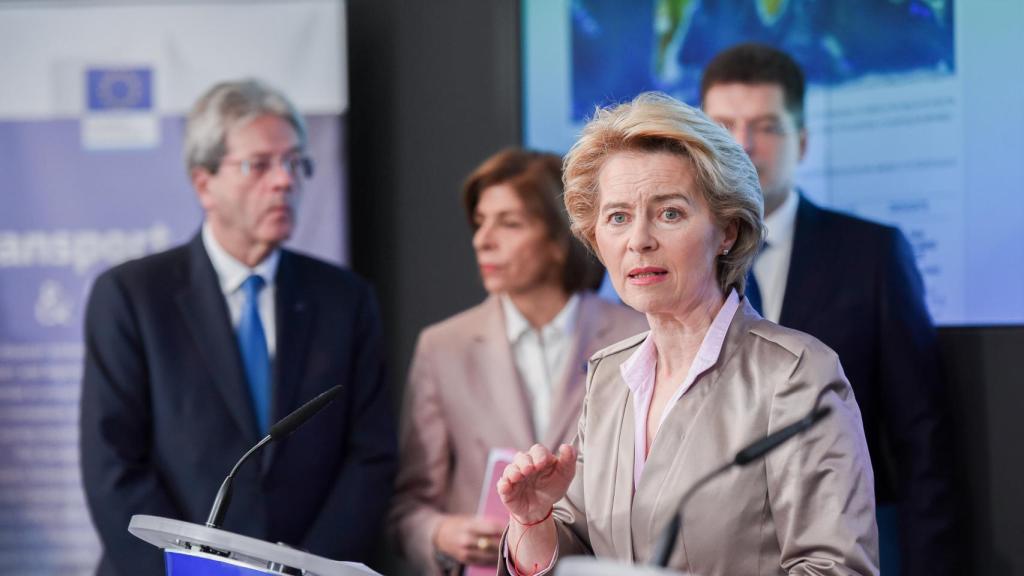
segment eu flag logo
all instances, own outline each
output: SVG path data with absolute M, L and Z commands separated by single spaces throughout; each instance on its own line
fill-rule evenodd
M 104 69 L 87 69 L 87 107 L 90 112 L 115 111 L 148 111 L 152 109 L 152 70 L 148 68 L 104 68 Z

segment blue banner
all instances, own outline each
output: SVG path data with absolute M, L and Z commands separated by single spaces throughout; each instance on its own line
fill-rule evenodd
M 0 574 L 93 574 L 101 547 L 91 524 L 81 486 L 78 457 L 78 406 L 83 359 L 82 324 L 86 299 L 94 278 L 110 266 L 181 244 L 198 231 L 203 217 L 182 160 L 184 115 L 199 94 L 218 81 L 254 76 L 288 93 L 308 119 L 310 154 L 317 160 L 317 176 L 304 188 L 294 246 L 335 262 L 345 262 L 345 213 L 344 115 L 346 108 L 343 4 L 332 0 L 281 5 L 259 2 L 201 5 L 190 2 L 121 3 L 117 6 L 57 4 L 0 4 L 0 53 L 20 55 L 0 61 L 0 78 L 18 90 L 0 90 L 0 375 Z M 257 58 L 264 53 L 304 55 L 299 69 L 286 59 Z M 214 34 L 203 33 L 210 22 L 227 22 Z M 244 24 L 228 16 L 242 12 Z M 274 26 L 273 39 L 260 32 Z

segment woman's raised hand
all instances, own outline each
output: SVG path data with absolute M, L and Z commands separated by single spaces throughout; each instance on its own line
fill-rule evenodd
M 519 452 L 505 470 L 497 485 L 498 492 L 513 520 L 522 525 L 530 525 L 544 520 L 551 510 L 553 505 L 565 495 L 575 474 L 576 458 L 575 450 L 570 446 L 564 444 L 560 446 L 557 455 L 552 453 L 546 447 L 536 444 L 527 452 Z

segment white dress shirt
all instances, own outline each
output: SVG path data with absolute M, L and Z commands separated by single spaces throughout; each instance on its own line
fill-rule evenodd
M 221 246 L 212 233 L 208 222 L 204 222 L 201 235 L 204 247 L 216 272 L 221 290 L 227 303 L 233 328 L 238 329 L 245 300 L 245 294 L 241 287 L 245 280 L 251 275 L 255 274 L 261 276 L 265 282 L 264 288 L 260 291 L 258 304 L 260 317 L 267 343 L 268 352 L 272 360 L 275 356 L 276 344 L 275 294 L 276 289 L 275 280 L 280 254 L 278 249 L 273 250 L 267 257 L 253 268 L 248 267 L 233 257 Z
M 537 440 L 544 441 L 551 415 L 553 389 L 566 373 L 575 337 L 580 296 L 574 294 L 559 313 L 546 325 L 537 331 L 505 294 L 501 297 L 507 336 L 511 346 L 516 367 L 529 396 L 534 430 Z
M 795 190 L 791 190 L 784 201 L 773 213 L 765 217 L 764 221 L 767 231 L 765 246 L 755 260 L 753 271 L 761 296 L 763 317 L 773 322 L 779 323 L 791 258 L 799 197 Z

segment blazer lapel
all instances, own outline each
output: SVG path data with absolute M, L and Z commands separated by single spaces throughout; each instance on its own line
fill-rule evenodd
M 478 363 L 474 370 L 475 381 L 470 381 L 470 389 L 482 397 L 484 402 L 497 407 L 505 428 L 517 445 L 509 447 L 523 451 L 537 441 L 533 426 L 527 397 L 519 377 L 505 329 L 503 315 L 498 297 L 490 296 L 485 303 L 478 331 L 474 338 L 480 352 L 473 356 Z
M 687 457 L 703 407 L 717 377 L 717 369 L 712 369 L 678 401 L 661 425 L 650 451 L 634 495 L 631 528 L 634 541 L 646 543 L 635 551 L 638 560 L 647 562 L 652 544 L 656 541 L 660 531 L 680 504 L 672 495 L 677 494 L 676 485 L 692 483 L 704 471 L 695 469 L 705 463 L 695 463 Z
M 646 543 L 636 552 L 640 561 L 647 561 L 652 547 L 672 515 L 678 512 L 681 496 L 706 473 L 727 461 L 732 455 L 722 453 L 720 462 L 692 458 L 694 442 L 699 442 L 708 419 L 717 417 L 712 411 L 704 410 L 709 398 L 718 390 L 717 381 L 725 374 L 733 374 L 734 365 L 732 361 L 751 322 L 761 318 L 745 300 L 737 311 L 728 331 L 718 360 L 673 407 L 661 426 L 652 446 L 634 497 L 632 513 L 633 541 Z M 685 554 L 685 546 L 677 547 L 676 555 Z
M 177 303 L 204 362 L 208 367 L 214 383 L 235 423 L 245 436 L 254 442 L 258 440 L 258 433 L 235 336 L 231 327 L 230 315 L 215 272 L 203 246 L 201 236 L 197 234 L 189 244 L 189 276 L 188 285 L 177 297 Z
M 275 281 L 276 354 L 274 364 L 273 395 L 273 403 L 271 407 L 271 423 L 276 422 L 296 408 L 296 397 L 303 384 L 305 363 L 314 312 L 314 301 L 305 293 L 304 284 L 298 276 L 293 255 L 286 250 L 282 250 Z
M 817 300 L 825 295 L 823 283 L 829 274 L 820 268 L 821 254 L 828 254 L 830 247 L 827 239 L 831 235 L 819 233 L 820 221 L 820 210 L 800 193 L 792 250 L 779 324 L 789 327 L 798 328 L 806 323 L 806 316 L 821 308 L 816 304 Z
M 635 427 L 634 408 L 628 387 L 620 381 L 622 401 L 615 403 L 623 407 L 619 416 L 618 443 L 611 469 L 615 471 L 611 510 L 611 532 L 612 544 L 618 558 L 628 558 L 631 562 L 636 560 L 632 527 L 633 521 L 635 438 Z
M 553 397 L 551 418 L 544 443 L 550 449 L 556 448 L 561 439 L 571 434 L 578 423 L 579 410 L 585 393 L 585 384 L 589 355 L 587 351 L 591 348 L 591 343 L 605 335 L 610 328 L 608 317 L 598 310 L 597 296 L 589 294 L 581 294 L 576 332 L 569 362 L 560 380 L 555 383 L 555 387 L 552 391 Z
M 620 376 L 620 365 L 635 351 L 635 346 L 601 359 L 598 363 L 591 365 L 592 381 L 587 403 L 585 446 L 580 446 L 578 437 L 576 447 L 585 450 L 584 490 L 588 507 L 598 512 L 590 519 L 592 536 L 600 535 L 600 540 L 594 540 L 590 543 L 599 554 L 608 554 L 622 560 L 635 560 L 633 523 L 634 479 L 634 407 L 629 389 Z

